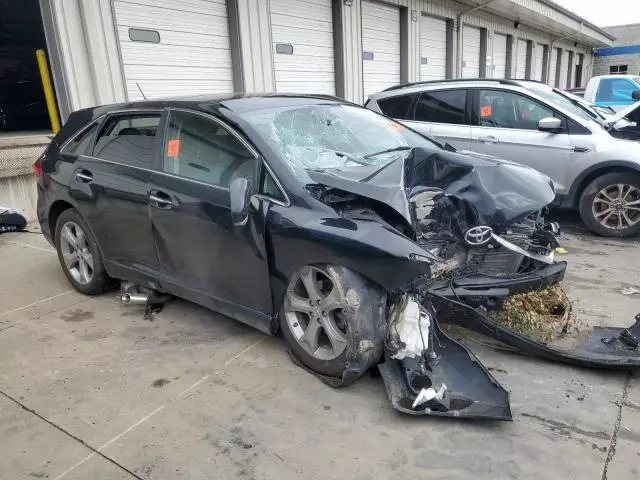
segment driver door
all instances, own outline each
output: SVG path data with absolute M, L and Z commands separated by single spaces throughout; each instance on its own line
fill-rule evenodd
M 169 109 L 163 145 L 162 171 L 151 175 L 149 193 L 149 210 L 162 273 L 162 285 L 169 291 L 260 328 L 247 318 L 266 317 L 273 313 L 264 240 L 264 209 L 268 207 L 267 203 L 254 199 L 248 221 L 242 226 L 234 226 L 231 219 L 229 186 L 232 180 L 243 176 L 254 187 L 259 163 L 257 154 L 235 131 L 213 116 L 185 110 Z
M 568 186 L 566 180 L 566 173 L 573 156 L 573 149 L 570 136 L 566 127 L 566 119 L 549 107 L 529 97 L 516 92 L 499 89 L 478 89 L 474 91 L 473 102 L 470 150 L 502 158 L 529 166 L 549 176 L 553 181 L 558 193 L 566 193 Z M 563 129 L 555 133 L 538 131 L 538 123 L 541 118 L 560 116 L 563 120 Z

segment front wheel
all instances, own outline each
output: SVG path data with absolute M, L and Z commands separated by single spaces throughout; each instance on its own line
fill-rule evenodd
M 356 367 L 363 372 L 378 361 L 382 353 L 384 338 L 386 295 L 382 289 L 354 272 L 342 267 L 327 265 L 308 265 L 302 267 L 291 276 L 280 313 L 280 328 L 294 356 L 310 369 L 323 375 L 338 377 L 348 368 Z
M 579 207 L 580 216 L 589 229 L 598 235 L 613 237 L 630 237 L 640 233 L 640 176 L 632 173 L 612 172 L 601 176 L 592 181 L 585 189 L 581 195 Z

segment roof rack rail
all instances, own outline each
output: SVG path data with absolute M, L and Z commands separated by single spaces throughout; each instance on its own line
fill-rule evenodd
M 494 82 L 502 84 L 509 85 L 520 86 L 515 79 L 503 79 L 481 78 L 461 78 L 457 79 L 435 80 L 414 82 L 402 84 L 390 87 L 382 91 L 389 91 L 412 87 L 414 86 L 435 84 L 450 83 L 479 82 L 478 81 L 490 82 Z

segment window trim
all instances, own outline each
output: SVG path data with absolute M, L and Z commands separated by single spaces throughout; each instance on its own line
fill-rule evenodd
M 469 103 L 469 91 L 472 91 L 468 86 L 463 88 L 448 88 L 424 90 L 419 92 L 414 101 L 411 113 L 412 117 L 411 121 L 437 125 L 458 126 L 470 126 Z M 416 111 L 422 95 L 444 92 L 448 92 L 451 91 L 465 91 L 465 107 L 463 115 L 463 123 L 429 122 L 431 121 L 417 120 L 416 117 Z
M 507 92 L 514 95 L 519 95 L 539 104 L 552 111 L 555 117 L 562 120 L 562 130 L 555 134 L 569 134 L 567 123 L 567 116 L 553 107 L 549 104 L 520 91 L 493 87 L 471 87 L 470 90 L 474 92 L 472 106 L 471 106 L 475 123 L 470 123 L 471 127 L 498 129 L 508 131 L 531 132 L 545 133 L 537 129 L 526 129 L 502 127 L 492 127 L 479 125 L 479 113 L 477 109 L 479 106 L 479 94 L 481 90 L 489 90 L 503 92 Z
M 228 187 L 213 184 L 166 172 L 164 170 L 164 146 L 167 140 L 169 119 L 172 112 L 180 112 L 197 115 L 213 121 L 229 131 L 245 146 L 256 162 L 256 173 L 259 174 L 259 169 L 261 165 L 265 165 L 286 200 L 284 203 L 281 201 L 259 193 L 255 193 L 252 195 L 287 207 L 291 206 L 289 195 L 283 187 L 280 181 L 264 157 L 240 134 L 233 127 L 223 120 L 211 114 L 186 108 L 176 107 L 169 107 L 165 109 L 166 114 L 166 118 L 164 127 L 161 154 L 161 162 L 159 172 L 165 175 L 190 181 L 223 190 L 230 191 Z M 255 184 L 258 185 L 261 179 L 257 178 Z

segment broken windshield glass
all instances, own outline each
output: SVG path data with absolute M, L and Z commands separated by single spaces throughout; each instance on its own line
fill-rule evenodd
M 347 105 L 317 105 L 257 111 L 250 115 L 249 121 L 259 133 L 281 157 L 299 179 L 306 183 L 311 181 L 308 175 L 308 170 L 342 169 L 363 166 L 381 167 L 415 147 L 421 147 L 433 151 L 442 149 L 439 145 L 427 138 L 394 121 L 371 111 Z

